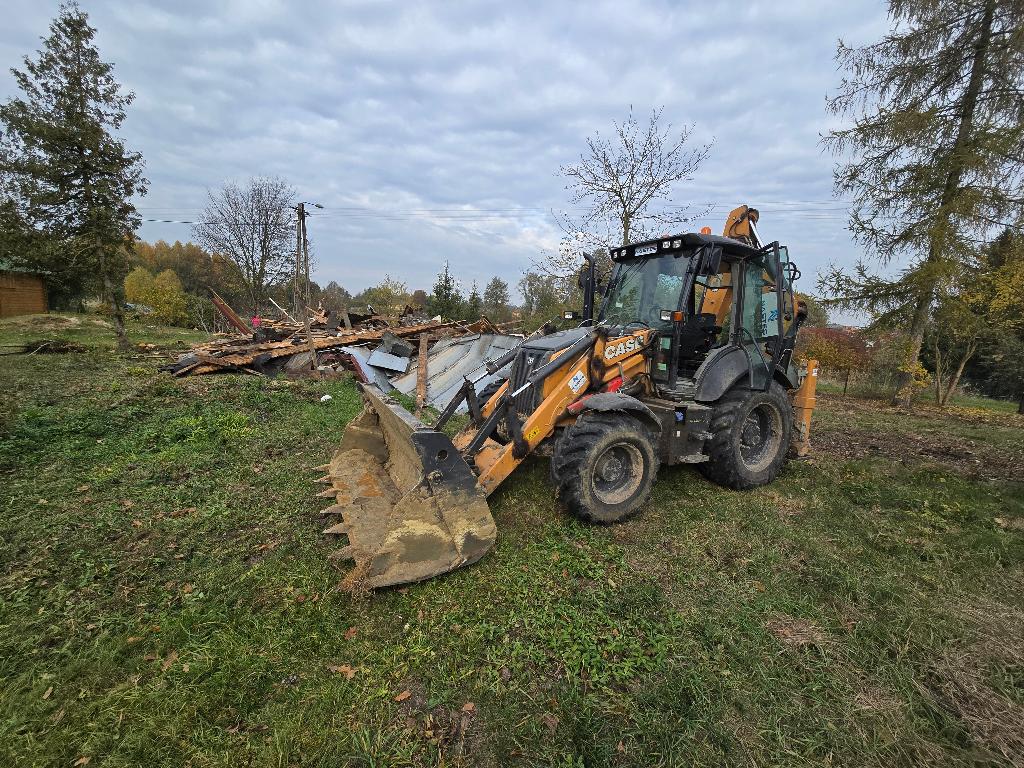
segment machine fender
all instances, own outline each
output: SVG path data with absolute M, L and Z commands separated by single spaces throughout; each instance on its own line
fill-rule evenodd
M 702 364 L 695 377 L 696 390 L 694 399 L 699 402 L 716 402 L 741 378 L 749 373 L 750 363 L 745 351 L 737 346 L 725 346 L 712 351 Z
M 660 434 L 662 427 L 661 422 L 651 409 L 639 400 L 633 397 L 617 392 L 606 392 L 592 395 L 585 400 L 582 407 L 582 411 L 619 411 L 631 413 L 636 416 L 653 430 Z
M 800 383 L 799 375 L 795 366 L 791 362 L 786 370 L 777 369 L 775 373 L 775 380 L 779 382 L 787 391 L 797 389 Z

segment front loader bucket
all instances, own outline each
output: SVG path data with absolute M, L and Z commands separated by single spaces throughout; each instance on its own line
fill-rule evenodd
M 426 426 L 375 386 L 363 385 L 364 410 L 348 427 L 322 481 L 331 485 L 321 496 L 335 498 L 335 504 L 324 511 L 324 515 L 339 515 L 341 519 L 324 533 L 346 535 L 349 543 L 331 557 L 354 560 L 356 565 L 346 578 L 345 585 L 351 589 L 374 588 L 419 581 L 479 560 L 494 545 L 496 530 L 484 493 L 476 487 L 476 476 L 447 436 Z

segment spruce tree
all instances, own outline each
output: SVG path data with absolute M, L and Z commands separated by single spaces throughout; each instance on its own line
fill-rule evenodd
M 462 314 L 464 301 L 455 278 L 451 275 L 448 262 L 445 262 L 443 269 L 437 276 L 429 302 L 429 310 L 432 315 L 439 315 L 444 319 L 449 320 L 461 318 Z
M 896 403 L 908 405 L 930 311 L 941 284 L 951 279 L 996 225 L 1020 222 L 1024 197 L 1024 125 L 1020 106 L 1024 93 L 1024 56 L 1021 41 L 1024 6 L 1015 0 L 889 0 L 892 31 L 880 41 L 858 49 L 839 43 L 837 59 L 848 75 L 828 105 L 832 113 L 853 123 L 830 133 L 824 142 L 843 158 L 835 171 L 836 192 L 852 197 L 850 228 L 856 239 L 884 266 L 897 259 L 903 269 L 896 274 L 875 275 L 863 262 L 851 274 L 835 267 L 822 277 L 819 285 L 838 305 L 870 312 L 878 325 L 907 331 Z
M 464 313 L 465 319 L 473 321 L 481 318 L 483 301 L 478 288 L 477 282 L 474 280 L 472 284 L 470 293 L 466 302 Z
M 0 121 L 5 129 L 0 139 L 0 170 L 5 178 L 3 188 L 31 226 L 48 240 L 52 247 L 35 251 L 46 256 L 43 263 L 33 265 L 91 289 L 98 289 L 109 306 L 120 346 L 127 347 L 121 304 L 121 288 L 129 265 L 129 248 L 140 219 L 131 198 L 144 194 L 149 183 L 142 177 L 142 156 L 131 151 L 115 136 L 135 95 L 123 92 L 113 75 L 113 65 L 102 61 L 94 40 L 96 31 L 75 3 L 63 4 L 35 58 L 25 56 L 23 70 L 11 70 L 21 94 L 0 106 Z

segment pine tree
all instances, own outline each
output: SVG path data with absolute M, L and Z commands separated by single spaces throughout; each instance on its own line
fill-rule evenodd
M 851 126 L 831 132 L 825 145 L 847 158 L 835 169 L 836 193 L 852 195 L 850 228 L 857 240 L 884 265 L 899 257 L 908 265 L 895 277 L 873 275 L 863 262 L 850 274 L 834 267 L 819 283 L 840 307 L 869 310 L 879 326 L 908 329 L 896 402 L 908 405 L 930 311 L 940 286 L 953 277 L 995 225 L 1017 222 L 1022 218 L 1024 135 L 1020 105 L 1024 92 L 1024 56 L 1020 43 L 1024 9 L 1017 0 L 889 0 L 889 15 L 894 29 L 881 41 L 856 50 L 840 42 L 836 59 L 850 73 L 829 105 L 833 114 L 853 120 Z
M 128 267 L 128 245 L 139 220 L 131 197 L 144 194 L 149 183 L 142 177 L 142 156 L 129 151 L 113 133 L 122 125 L 134 94 L 122 93 L 111 64 L 102 61 L 94 42 L 95 30 L 75 3 L 63 3 L 36 58 L 24 57 L 24 70 L 11 70 L 21 94 L 0 107 L 0 121 L 5 127 L 0 144 L 0 168 L 7 180 L 5 187 L 12 192 L 30 224 L 59 246 L 42 251 L 53 258 L 44 268 L 82 278 L 86 285 L 97 283 L 111 312 L 120 346 L 127 347 L 119 292 Z
M 464 301 L 455 278 L 451 275 L 448 262 L 445 262 L 443 269 L 437 276 L 429 302 L 429 310 L 432 315 L 438 315 L 447 320 L 456 319 L 462 316 Z
M 471 287 L 471 291 L 465 305 L 463 313 L 464 318 L 471 321 L 480 319 L 482 312 L 483 301 L 478 288 L 477 282 L 474 280 Z
M 490 280 L 485 288 L 483 296 L 483 311 L 490 320 L 497 322 L 503 322 L 508 320 L 510 315 L 510 301 L 508 283 L 496 276 Z

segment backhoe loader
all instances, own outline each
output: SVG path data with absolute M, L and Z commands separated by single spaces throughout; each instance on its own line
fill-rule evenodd
M 757 234 L 758 210 L 742 205 L 729 214 L 723 236 L 701 233 L 676 234 L 616 248 L 610 253 L 614 268 L 607 286 L 599 290 L 591 256 L 581 274 L 583 305 L 579 327 L 557 331 L 545 327 L 485 366 L 478 379 L 467 378 L 461 390 L 432 425 L 424 424 L 374 385 L 363 384 L 364 410 L 348 427 L 322 481 L 330 486 L 320 495 L 335 502 L 322 513 L 339 518 L 326 532 L 348 537 L 336 557 L 356 561 L 344 582 L 351 589 L 371 589 L 426 579 L 479 560 L 493 545 L 498 534 L 486 500 L 531 453 L 551 455 L 551 477 L 559 500 L 574 516 L 605 525 L 628 519 L 645 506 L 660 465 L 694 464 L 708 479 L 732 489 L 746 489 L 772 482 L 790 455 L 807 453 L 817 371 L 814 360 L 800 367 L 792 359 L 797 333 L 807 309 L 795 300 L 793 285 L 800 273 L 780 243 L 762 244 Z M 469 410 L 469 424 L 452 439 L 442 430 L 463 402 Z M 507 380 L 478 393 L 476 383 L 511 364 Z

